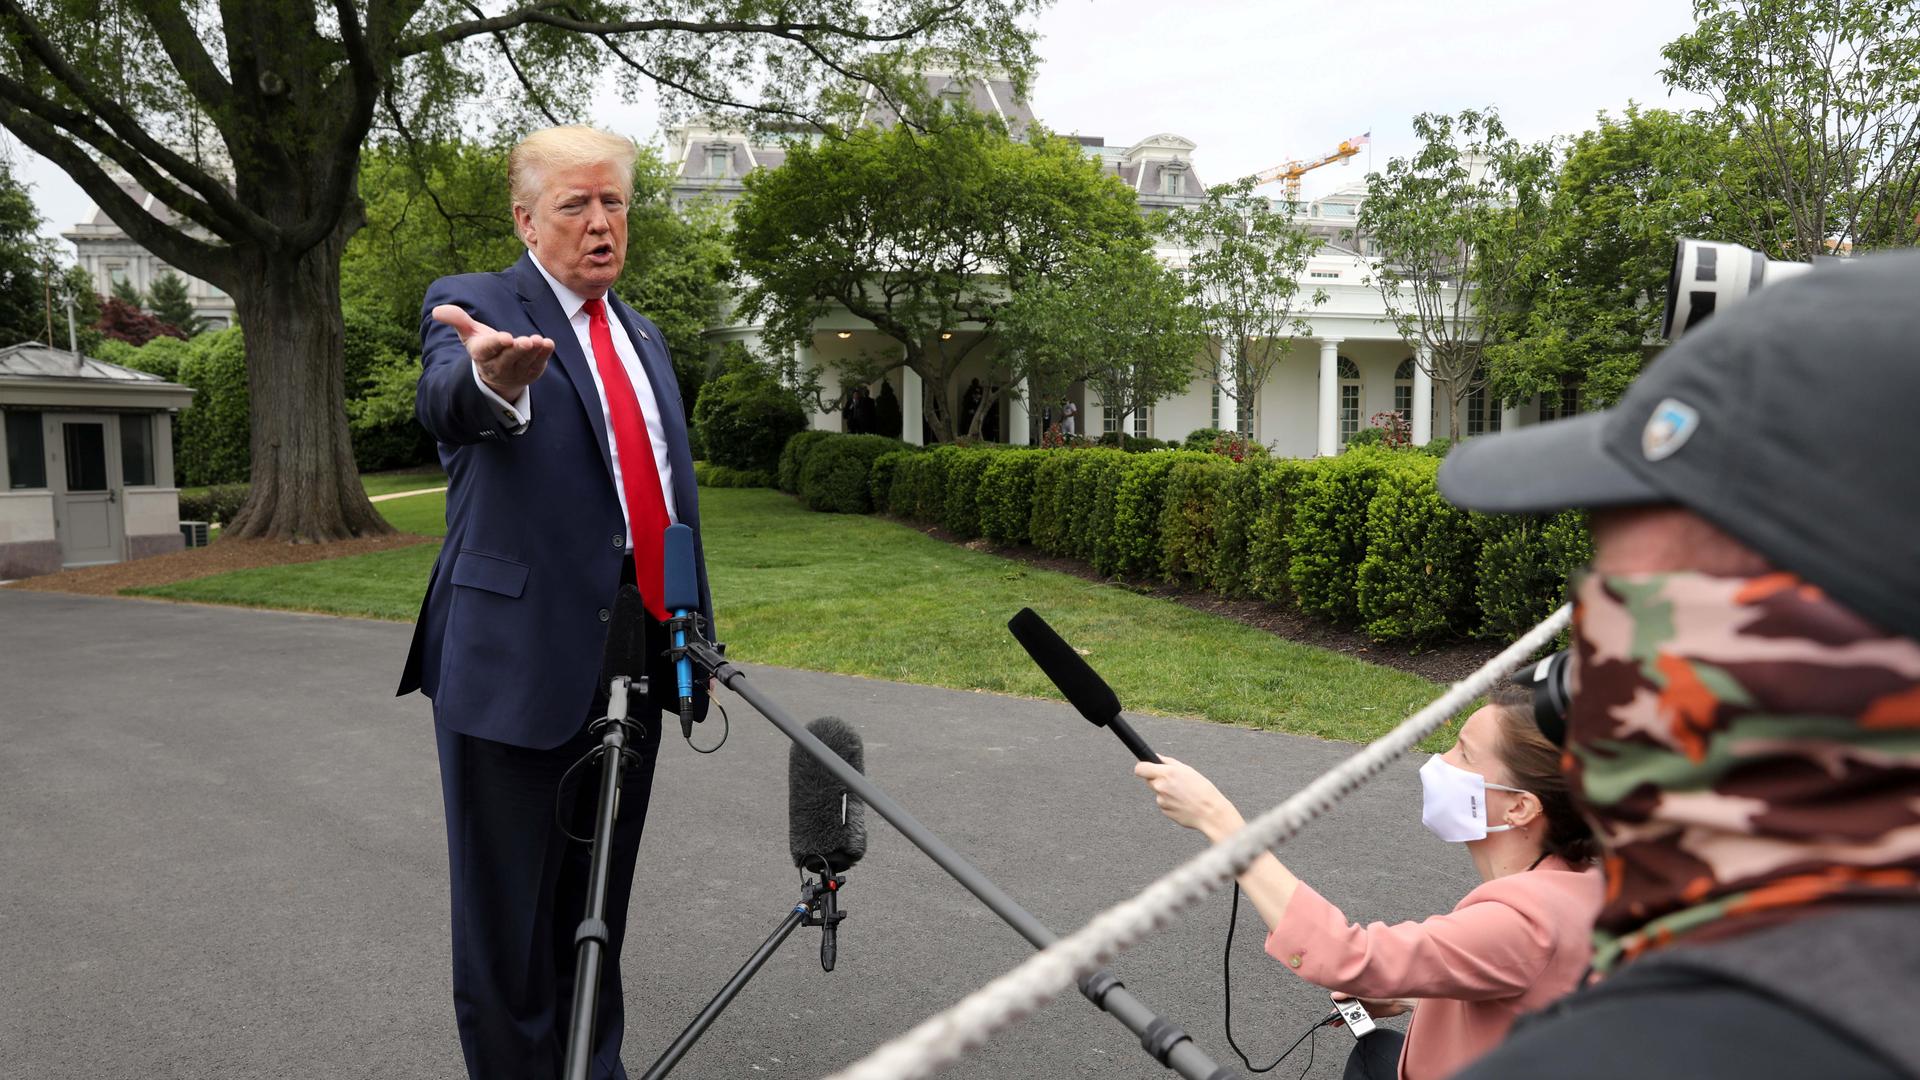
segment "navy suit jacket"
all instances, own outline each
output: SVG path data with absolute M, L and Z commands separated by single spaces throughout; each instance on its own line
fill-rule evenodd
M 535 749 L 556 747 L 579 730 L 597 690 L 610 609 L 618 592 L 628 543 L 612 476 L 606 422 L 586 357 L 552 289 L 527 254 L 506 271 L 443 277 L 429 288 L 422 308 L 423 369 L 416 395 L 416 417 L 436 441 L 449 478 L 446 538 L 432 572 L 398 693 L 420 690 L 433 700 L 436 722 L 463 734 Z M 552 360 L 531 388 L 534 415 L 522 435 L 509 434 L 495 407 L 475 384 L 470 356 L 452 329 L 431 319 L 431 310 L 441 304 L 456 304 L 490 327 L 517 335 L 542 334 L 557 343 Z M 681 398 L 662 336 L 651 322 L 609 296 L 651 383 L 665 430 L 676 517 L 693 529 L 702 611 L 712 619 L 694 475 Z

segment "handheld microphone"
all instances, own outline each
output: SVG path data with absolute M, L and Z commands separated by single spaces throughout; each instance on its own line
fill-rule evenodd
M 1162 761 L 1131 727 L 1121 714 L 1121 705 L 1114 691 L 1047 623 L 1030 608 L 1024 608 L 1009 621 L 1008 628 L 1034 661 L 1083 717 L 1097 726 L 1109 728 L 1139 761 L 1158 763 Z
M 692 663 L 686 653 L 688 626 L 699 609 L 699 594 L 693 549 L 693 534 L 689 526 L 677 522 L 665 529 L 663 553 L 663 605 L 671 614 L 670 622 L 678 697 L 678 713 L 684 738 L 690 739 L 694 721 L 693 680 Z
M 798 744 L 790 748 L 789 773 L 790 853 L 796 867 L 804 871 L 822 869 L 820 907 L 816 919 L 822 928 L 821 961 L 823 971 L 833 971 L 837 958 L 837 924 L 847 916 L 837 909 L 838 875 L 855 865 L 865 854 L 867 839 L 864 803 Z M 864 772 L 864 745 L 858 732 L 838 717 L 823 717 L 807 725 L 810 732 L 855 770 Z
M 642 683 L 648 667 L 646 632 L 648 617 L 644 601 L 634 585 L 623 585 L 615 600 L 604 646 L 601 673 L 593 701 L 593 713 L 602 716 L 610 715 L 609 689 L 615 678 L 625 676 L 637 683 Z

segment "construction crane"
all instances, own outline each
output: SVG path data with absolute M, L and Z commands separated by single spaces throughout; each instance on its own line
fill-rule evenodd
M 1298 201 L 1300 193 L 1302 176 L 1307 172 L 1337 162 L 1343 162 L 1359 154 L 1361 147 L 1370 142 L 1370 131 L 1342 141 L 1334 151 L 1316 159 L 1310 160 L 1293 160 L 1255 174 L 1253 178 L 1256 186 L 1278 181 L 1284 181 L 1287 198 L 1291 201 Z

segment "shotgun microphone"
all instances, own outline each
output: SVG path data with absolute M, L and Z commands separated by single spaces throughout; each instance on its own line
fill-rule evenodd
M 1009 621 L 1008 628 L 1034 661 L 1083 717 L 1098 727 L 1108 727 L 1139 761 L 1158 763 L 1162 761 L 1131 727 L 1122 715 L 1121 705 L 1114 691 L 1047 623 L 1030 608 L 1024 608 Z
M 663 605 L 671 615 L 669 622 L 678 694 L 678 714 L 684 738 L 690 739 L 694 721 L 693 666 L 686 652 L 689 628 L 698 613 L 700 602 L 693 548 L 693 534 L 689 526 L 678 522 L 665 529 L 663 552 Z
M 798 744 L 790 748 L 789 773 L 790 853 L 796 867 L 803 871 L 820 870 L 818 909 L 807 923 L 822 926 L 820 961 L 824 971 L 832 972 L 837 960 L 837 925 L 847 917 L 837 907 L 837 893 L 843 880 L 838 876 L 863 858 L 867 842 L 864 803 Z M 864 745 L 858 732 L 838 717 L 823 717 L 807 725 L 810 732 L 856 771 L 864 772 Z

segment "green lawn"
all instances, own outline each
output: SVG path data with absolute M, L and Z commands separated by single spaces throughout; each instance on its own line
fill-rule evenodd
M 362 474 L 361 478 L 364 489 L 368 495 L 381 495 L 395 492 L 442 486 L 446 483 L 445 473 L 435 464 L 398 471 Z M 209 489 L 204 486 L 181 488 L 182 496 L 202 495 Z
M 1022 605 L 1036 608 L 1112 683 L 1129 709 L 1183 715 L 1342 739 L 1370 739 L 1433 697 L 1436 685 L 1415 676 L 1279 639 L 1244 625 L 1120 588 L 1029 567 L 932 539 L 908 527 L 875 518 L 815 514 L 777 493 L 756 489 L 702 489 L 707 549 L 721 637 L 741 663 L 778 665 L 942 686 L 1046 697 L 1058 695 L 1009 635 L 1004 624 Z M 405 620 L 414 617 L 436 547 L 419 547 L 317 563 L 241 571 L 142 592 L 176 599 L 317 611 Z M 434 494 L 378 504 L 398 528 L 439 534 L 444 497 Z

